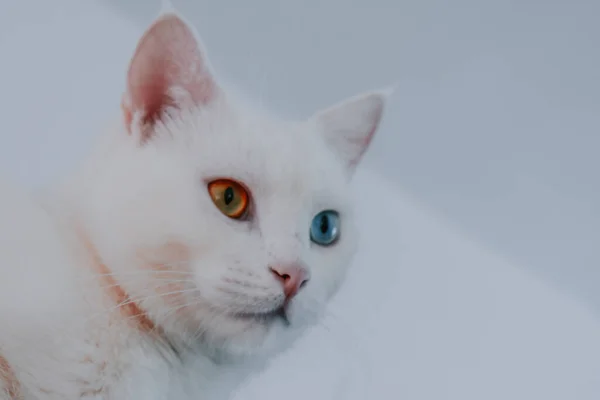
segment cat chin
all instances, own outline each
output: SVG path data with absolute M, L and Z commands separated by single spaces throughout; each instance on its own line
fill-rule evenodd
M 267 318 L 261 316 L 254 318 L 247 316 L 229 316 L 214 325 L 216 329 L 205 337 L 204 345 L 208 345 L 221 358 L 232 358 L 236 360 L 248 358 L 269 358 L 289 348 L 305 330 L 307 326 L 291 323 L 283 317 L 277 315 Z

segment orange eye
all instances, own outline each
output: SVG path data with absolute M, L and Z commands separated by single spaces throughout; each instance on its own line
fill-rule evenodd
M 245 215 L 249 205 L 249 195 L 242 185 L 232 180 L 224 179 L 219 179 L 208 183 L 208 189 L 209 193 L 216 207 L 225 215 L 233 219 L 240 219 Z

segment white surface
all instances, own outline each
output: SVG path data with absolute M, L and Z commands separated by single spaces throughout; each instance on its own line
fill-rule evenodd
M 495 399 L 594 400 L 600 397 L 600 322 L 580 303 L 550 287 L 534 276 L 464 237 L 436 215 L 378 175 L 363 171 L 357 178 L 364 242 L 357 264 L 331 311 L 335 317 L 325 322 L 328 328 L 320 327 L 244 389 L 238 399 L 355 399 L 466 400 Z M 0 167 L 30 186 L 48 182 L 73 165 L 107 118 L 117 113 L 126 64 L 141 31 L 112 12 L 94 3 L 63 0 L 16 7 L 15 2 L 0 5 L 0 63 L 1 113 L 9 128 L 0 133 Z

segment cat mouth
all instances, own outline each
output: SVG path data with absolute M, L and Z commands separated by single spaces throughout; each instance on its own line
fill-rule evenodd
M 280 320 L 285 323 L 286 326 L 290 324 L 285 308 L 286 307 L 282 306 L 278 308 L 270 311 L 264 312 L 249 312 L 235 313 L 233 317 L 246 320 L 251 320 L 262 323 L 270 323 L 276 320 Z

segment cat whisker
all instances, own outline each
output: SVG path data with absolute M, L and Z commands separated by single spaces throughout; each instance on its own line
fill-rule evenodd
M 167 270 L 143 270 L 139 271 L 116 272 L 104 273 L 94 273 L 84 274 L 78 277 L 81 279 L 93 279 L 105 277 L 115 277 L 146 276 L 162 274 L 170 274 L 188 276 L 193 276 L 193 273 L 187 271 Z
M 116 311 L 125 306 L 130 304 L 142 302 L 154 299 L 157 299 L 171 295 L 182 294 L 188 293 L 197 292 L 197 288 L 193 288 L 191 289 L 187 289 L 167 292 L 163 293 L 159 293 L 152 295 L 140 297 L 129 297 L 125 300 L 112 307 L 103 310 L 87 318 L 83 323 L 84 324 L 91 322 L 94 318 L 98 318 Z
M 242 281 L 238 279 L 226 277 L 221 280 L 226 283 L 242 287 L 246 289 L 255 289 L 261 291 L 267 291 L 271 288 L 270 287 L 263 285 L 260 284 L 260 281 Z
M 196 288 L 188 288 L 188 289 L 173 291 L 140 297 L 129 297 L 125 300 L 113 306 L 93 314 L 81 321 L 74 320 L 70 323 L 58 329 L 45 332 L 49 335 L 53 335 L 55 337 L 68 337 L 72 330 L 82 327 L 91 322 L 96 318 L 99 318 L 115 311 L 129 304 L 161 297 L 178 294 L 191 293 L 198 290 Z M 162 285 L 167 285 L 171 283 L 180 283 L 190 282 L 192 285 L 194 282 L 187 280 L 170 280 L 166 279 L 161 281 Z M 113 285 L 106 285 L 102 287 L 105 289 L 120 285 L 118 283 Z M 131 317 L 134 318 L 138 316 L 136 315 Z
M 179 310 L 193 305 L 198 304 L 198 301 L 192 301 L 194 302 L 189 302 L 179 305 L 175 307 L 171 307 L 165 314 L 160 317 L 162 319 L 166 319 L 168 315 L 178 311 Z
M 142 264 L 151 265 L 156 265 L 170 267 L 177 267 L 186 266 L 190 264 L 190 260 L 185 260 L 173 261 L 161 259 L 153 259 L 144 257 L 140 257 L 140 260 L 144 263 Z
M 142 302 L 155 299 L 162 298 L 167 296 L 179 294 L 183 294 L 197 291 L 197 288 L 193 288 L 187 289 L 165 292 L 166 293 L 160 293 L 152 295 L 140 297 L 128 297 L 128 299 L 118 304 L 111 309 L 115 310 L 129 304 Z
M 206 327 L 212 325 L 212 321 L 210 320 L 214 320 L 217 316 L 222 315 L 228 313 L 225 311 L 218 310 L 212 309 L 213 313 L 209 315 L 206 319 L 204 324 L 199 324 L 197 329 L 195 331 L 191 337 L 193 342 L 199 341 L 201 338 L 207 331 Z
M 185 308 L 194 306 L 198 304 L 199 303 L 196 299 L 196 301 L 192 301 L 170 308 L 164 315 L 160 316 L 160 320 L 165 321 L 172 315 L 178 311 Z M 154 330 L 158 329 L 158 326 L 154 328 Z
M 235 260 L 235 267 L 229 267 L 228 270 L 232 272 L 236 275 L 242 275 L 248 277 L 256 277 L 256 273 L 250 270 L 248 270 L 242 267 L 242 262 L 239 260 Z
M 174 312 L 183 308 L 191 306 L 198 303 L 198 301 L 193 301 L 191 302 L 187 302 L 184 304 L 169 308 L 163 315 L 159 316 L 160 321 L 161 320 L 166 320 L 168 315 L 173 313 Z M 138 315 L 132 315 L 125 318 L 125 320 L 134 319 L 138 317 Z M 158 326 L 155 326 L 154 330 L 158 329 Z
M 176 284 L 188 283 L 191 285 L 195 285 L 195 281 L 188 279 L 179 279 L 157 278 L 152 278 L 152 283 L 156 283 L 159 282 L 159 284 L 154 286 L 160 286 L 158 287 L 166 286 L 172 284 Z M 117 282 L 117 283 L 108 284 L 102 285 L 100 285 L 100 288 L 104 289 L 108 289 L 121 286 L 122 284 Z

